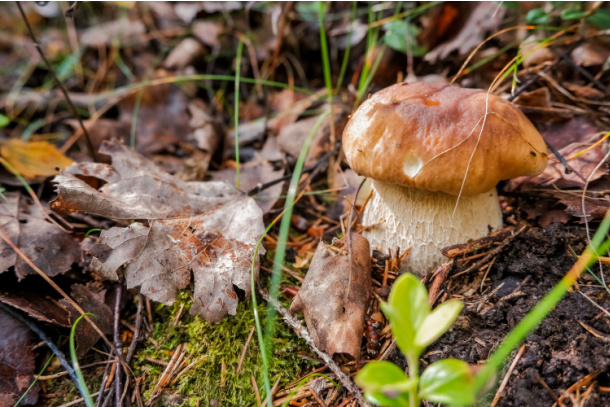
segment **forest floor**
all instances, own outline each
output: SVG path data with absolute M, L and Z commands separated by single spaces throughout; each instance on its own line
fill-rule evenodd
M 407 368 L 380 307 L 398 275 L 400 253 L 372 252 L 372 295 L 365 305 L 365 317 L 349 323 L 360 326 L 356 355 L 315 353 L 308 341 L 312 329 L 299 319 L 281 318 L 299 291 L 320 243 L 343 237 L 351 226 L 358 234 L 367 228 L 357 221 L 371 190 L 349 167 L 341 148 L 341 134 L 351 114 L 368 95 L 401 81 L 452 82 L 465 88 L 488 89 L 518 106 L 554 150 L 542 175 L 502 181 L 498 186 L 505 228 L 483 243 L 461 245 L 444 265 L 422 276 L 434 304 L 457 298 L 466 305 L 451 329 L 428 348 L 420 361 L 423 368 L 446 357 L 481 366 L 509 333 L 571 269 L 610 207 L 609 143 L 610 127 L 610 8 L 603 2 L 448 3 L 438 2 L 372 3 L 186 3 L 78 2 L 69 8 L 67 3 L 22 4 L 24 16 L 15 3 L 0 5 L 0 164 L 0 405 L 81 406 L 84 386 L 98 405 L 219 406 L 263 406 L 267 393 L 264 376 L 269 377 L 272 405 L 354 407 L 362 399 L 352 379 L 368 361 L 385 359 Z M 479 405 L 510 406 L 610 406 L 610 289 L 607 285 L 609 257 L 601 256 L 510 358 Z M 271 351 L 263 357 L 259 333 Z M 89 312 L 94 324 L 76 319 Z M 268 299 L 277 291 L 278 303 Z

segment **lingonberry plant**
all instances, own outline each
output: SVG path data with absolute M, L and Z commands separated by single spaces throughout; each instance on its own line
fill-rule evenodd
M 381 406 L 396 407 L 408 406 L 412 407 L 419 406 L 422 398 L 432 402 L 460 406 L 475 402 L 474 375 L 469 365 L 465 362 L 454 359 L 441 360 L 431 364 L 419 376 L 419 358 L 425 349 L 449 329 L 463 308 L 463 302 L 456 300 L 446 301 L 433 310 L 429 304 L 427 289 L 413 274 L 405 274 L 398 278 L 393 286 L 387 303 L 381 303 L 382 309 L 389 321 L 398 346 L 407 358 L 408 366 L 408 375 L 395 364 L 385 361 L 373 361 L 364 366 L 356 377 L 356 383 L 364 389 L 367 401 Z

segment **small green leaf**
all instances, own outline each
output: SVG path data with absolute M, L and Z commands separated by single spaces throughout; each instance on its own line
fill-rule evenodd
M 610 10 L 603 9 L 598 10 L 590 16 L 586 18 L 586 21 L 590 23 L 598 28 L 603 30 L 610 29 Z
M 403 371 L 393 363 L 385 361 L 375 361 L 369 363 L 362 368 L 355 378 L 355 382 L 365 390 L 365 398 L 370 402 L 381 406 L 398 407 L 405 406 L 408 401 L 408 391 L 413 390 L 417 385 L 417 380 L 409 379 Z
M 457 318 L 463 307 L 463 303 L 458 300 L 450 300 L 443 303 L 436 308 L 428 315 L 419 328 L 416 333 L 415 344 L 418 347 L 423 349 L 432 343 L 445 333 Z
M 403 407 L 408 406 L 409 399 L 407 394 L 402 394 L 402 393 L 395 397 L 390 397 L 386 396 L 382 393 L 378 392 L 365 392 L 364 397 L 366 401 L 372 404 L 385 407 Z
M 359 386 L 368 391 L 378 391 L 409 380 L 406 375 L 397 365 L 387 361 L 374 361 L 365 365 L 358 373 L 355 379 L 355 381 Z
M 427 47 L 418 45 L 416 37 L 420 30 L 413 24 L 409 24 L 406 20 L 394 20 L 384 24 L 385 33 L 384 38 L 384 43 L 390 47 L 400 52 L 407 53 L 408 51 L 408 38 L 411 43 L 411 51 L 415 57 L 420 57 L 426 54 L 427 50 Z
M 562 10 L 561 14 L 561 18 L 564 20 L 579 19 L 587 16 L 588 12 L 580 10 L 580 8 L 576 7 L 570 7 L 563 10 Z
M 420 387 L 419 396 L 434 403 L 440 403 L 458 405 L 466 405 L 474 403 L 475 399 L 474 382 L 474 377 L 470 368 L 467 363 L 456 359 L 445 359 L 431 364 L 423 373 L 420 380 Z
M 0 114 L 0 128 L 6 127 L 9 124 L 11 120 L 6 116 L 2 114 Z
M 428 302 L 428 295 L 425 286 L 420 282 L 418 278 L 411 274 L 402 274 L 395 282 L 390 293 L 388 303 L 382 303 L 381 306 L 383 311 L 388 318 L 392 328 L 392 332 L 396 339 L 398 346 L 405 355 L 407 355 L 414 352 L 415 338 L 417 331 L 430 312 L 430 306 Z
M 526 23 L 531 24 L 544 24 L 548 23 L 549 19 L 549 14 L 546 12 L 541 8 L 536 8 L 538 9 L 533 9 L 528 12 L 526 16 Z

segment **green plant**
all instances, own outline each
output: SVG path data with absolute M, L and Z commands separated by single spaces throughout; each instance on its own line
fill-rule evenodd
M 90 312 L 82 315 L 76 320 L 72 326 L 70 336 L 69 344 L 72 361 L 74 370 L 76 374 L 78 381 L 78 388 L 87 407 L 91 407 L 96 406 L 88 390 L 86 383 L 79 365 L 78 360 L 76 353 L 75 338 L 76 328 L 81 319 L 87 316 L 94 316 Z
M 474 375 L 466 362 L 454 359 L 440 360 L 428 366 L 423 373 L 419 376 L 419 358 L 425 349 L 449 329 L 463 308 L 463 302 L 456 300 L 449 300 L 432 310 L 428 300 L 428 294 L 424 285 L 413 274 L 404 274 L 395 281 L 387 303 L 380 304 L 389 321 L 398 346 L 407 358 L 409 374 L 405 374 L 398 366 L 386 361 L 377 361 L 369 363 L 357 374 L 356 383 L 364 389 L 367 401 L 380 405 L 393 407 L 406 406 L 419 406 L 422 399 L 437 403 L 456 405 L 465 405 L 473 403 L 475 399 L 474 385 Z
M 570 1 L 562 2 L 550 1 L 551 7 L 540 8 L 536 8 L 529 11 L 526 16 L 526 23 L 531 24 L 548 24 L 554 18 L 558 17 L 562 21 L 576 20 L 583 19 L 588 23 L 600 29 L 606 29 L 610 28 L 610 11 L 605 9 L 601 9 L 595 6 L 585 9 L 587 3 L 581 2 L 572 2 Z

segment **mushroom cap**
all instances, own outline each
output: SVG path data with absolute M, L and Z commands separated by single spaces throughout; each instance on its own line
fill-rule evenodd
M 547 151 L 546 144 L 537 130 L 518 108 L 505 100 L 480 89 L 466 89 L 447 84 L 418 82 L 397 84 L 379 91 L 366 100 L 352 116 L 343 133 L 343 148 L 348 162 L 353 170 L 359 174 L 382 182 L 457 195 L 472 196 L 489 191 L 501 180 L 527 175 L 537 175 L 543 171 L 547 162 Z

